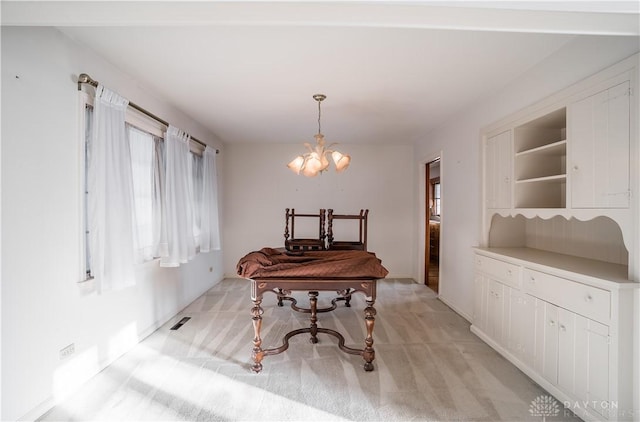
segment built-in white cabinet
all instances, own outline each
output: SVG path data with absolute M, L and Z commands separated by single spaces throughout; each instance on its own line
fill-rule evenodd
M 640 243 L 640 188 L 639 101 L 636 93 L 639 76 L 638 65 L 637 54 L 549 97 L 512 114 L 482 129 L 482 238 L 475 254 L 474 305 L 472 331 L 585 420 L 634 420 L 640 411 L 640 377 L 634 364 L 633 350 L 640 342 L 637 328 L 640 324 Z
M 486 207 L 493 209 L 507 209 L 512 207 L 511 201 L 512 197 L 512 143 L 511 130 L 507 130 L 487 139 L 485 146 L 485 156 L 486 162 L 485 169 L 486 191 Z
M 571 104 L 569 108 L 569 116 L 571 140 L 571 202 L 573 208 L 627 208 L 630 203 L 629 176 L 630 144 L 630 85 L 628 80 Z
M 628 352 L 632 349 L 633 327 L 627 322 L 633 319 L 633 295 L 639 284 L 626 280 L 624 266 L 597 262 L 583 258 L 567 256 L 558 263 L 557 254 L 519 248 L 478 248 L 475 255 L 475 302 L 473 331 L 564 403 L 569 403 L 579 417 L 589 420 L 632 420 L 632 382 L 626 374 L 633 369 L 633 360 Z M 596 278 L 574 270 L 596 266 L 603 278 Z
M 485 172 L 486 206 L 491 209 L 503 209 L 625 208 L 629 206 L 630 108 L 630 81 L 611 80 L 609 88 L 570 103 L 566 106 L 547 111 L 513 126 L 504 128 L 497 134 L 488 136 L 485 142 Z M 511 192 L 516 196 L 512 204 Z
M 630 143 L 630 81 L 621 81 L 617 78 L 609 82 L 612 86 L 599 92 L 527 120 L 497 134 L 488 136 L 485 142 L 485 176 L 487 207 L 497 209 L 512 208 L 516 209 L 579 208 L 627 208 L 630 203 L 629 171 Z M 511 191 L 515 193 L 515 200 L 511 203 Z

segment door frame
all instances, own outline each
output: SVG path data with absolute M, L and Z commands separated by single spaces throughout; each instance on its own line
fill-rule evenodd
M 428 228 L 426 223 L 428 212 L 426 205 L 427 200 L 426 195 L 427 184 L 426 179 L 426 165 L 440 158 L 440 177 L 441 181 L 445 181 L 443 151 L 441 150 L 426 155 L 421 159 L 419 167 L 420 171 L 418 187 L 419 191 L 418 193 L 419 219 L 418 225 L 419 229 L 418 242 L 418 281 L 421 285 L 426 283 L 425 277 L 426 261 L 425 263 L 426 243 L 426 233 Z M 440 230 L 440 251 L 442 251 L 442 243 L 443 237 L 444 221 L 442 209 L 444 209 L 444 186 L 441 182 L 441 207 Z M 442 279 L 441 275 L 442 271 L 442 266 L 440 266 L 439 274 L 440 284 L 441 286 Z

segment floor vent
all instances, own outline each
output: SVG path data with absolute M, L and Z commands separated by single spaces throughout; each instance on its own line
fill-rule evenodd
M 180 328 L 187 322 L 192 318 L 188 317 L 184 317 L 177 323 L 172 327 L 171 326 L 171 330 L 177 330 Z

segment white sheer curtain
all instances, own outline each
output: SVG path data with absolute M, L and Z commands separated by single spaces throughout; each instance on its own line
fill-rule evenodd
M 166 214 L 165 207 L 166 182 L 165 177 L 166 173 L 165 164 L 165 142 L 160 138 L 154 136 L 154 142 L 153 179 L 152 219 L 153 229 L 153 253 L 155 257 L 164 257 L 168 256 L 167 230 L 166 220 L 163 216 Z
M 167 233 L 166 244 L 168 253 L 161 257 L 160 265 L 166 267 L 174 267 L 187 262 L 195 256 L 195 246 L 193 230 L 193 195 L 191 191 L 191 164 L 189 144 L 189 135 L 173 126 L 169 126 L 165 139 L 165 165 L 166 169 L 165 182 L 164 220 L 166 224 Z
M 98 291 L 123 288 L 135 284 L 134 265 L 136 229 L 133 205 L 133 188 L 130 150 L 125 128 L 125 116 L 128 100 L 99 85 L 96 92 L 91 139 L 88 151 L 89 166 L 88 170 L 89 210 L 89 236 L 92 274 L 95 278 Z
M 154 157 L 154 140 L 152 135 L 131 126 L 127 126 L 127 131 L 131 152 L 131 162 L 133 178 L 133 187 L 138 239 L 136 261 L 139 263 L 150 260 L 154 257 L 153 214 L 153 200 L 154 194 L 153 189 L 154 167 L 153 163 Z
M 207 252 L 220 249 L 219 221 L 218 220 L 218 197 L 217 182 L 216 159 L 216 149 L 207 146 L 203 154 L 203 186 L 201 202 L 200 221 L 200 252 Z
M 193 220 L 193 234 L 196 247 L 200 247 L 201 227 L 201 216 L 203 189 L 203 157 L 194 153 L 190 153 L 191 161 L 191 189 L 193 201 L 193 211 L 194 215 Z

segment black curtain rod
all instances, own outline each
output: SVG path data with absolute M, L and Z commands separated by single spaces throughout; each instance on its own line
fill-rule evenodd
M 169 127 L 169 123 L 145 109 L 130 101 L 128 105 L 151 118 L 164 125 Z M 81 90 L 81 84 L 88 84 L 92 86 L 97 88 L 98 82 L 85 73 L 81 73 L 78 78 L 78 90 Z M 194 137 L 190 137 L 191 140 L 199 144 L 203 147 L 206 147 L 207 145 Z M 220 150 L 216 149 L 216 154 L 218 154 Z

